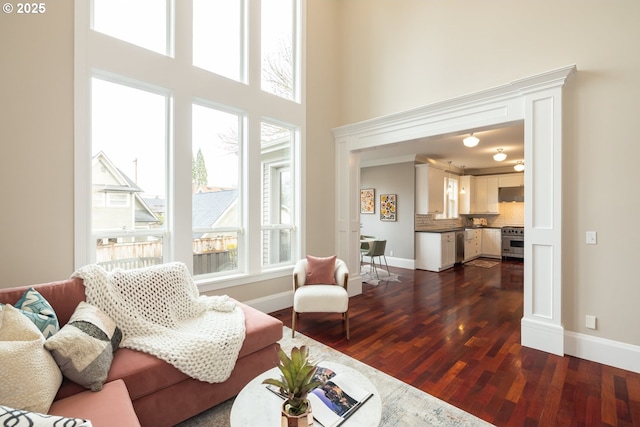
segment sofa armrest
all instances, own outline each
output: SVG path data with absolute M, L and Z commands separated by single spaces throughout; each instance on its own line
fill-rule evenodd
M 111 427 L 115 426 L 140 427 L 140 423 L 134 409 L 125 384 L 123 380 L 119 379 L 105 384 L 101 391 L 95 392 L 88 390 L 53 402 L 48 414 L 69 417 L 87 419 L 91 421 L 93 427 Z

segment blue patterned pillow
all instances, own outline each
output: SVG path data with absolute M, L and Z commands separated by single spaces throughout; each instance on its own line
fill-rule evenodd
M 53 308 L 45 298 L 32 287 L 26 291 L 16 303 L 14 307 L 18 309 L 34 323 L 43 334 L 46 339 L 58 332 L 59 328 L 59 322 Z

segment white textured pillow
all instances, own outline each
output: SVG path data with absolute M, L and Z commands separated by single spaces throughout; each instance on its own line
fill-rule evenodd
M 51 355 L 44 347 L 45 338 L 33 322 L 11 305 L 6 304 L 0 312 L 0 377 L 0 405 L 31 411 L 44 413 L 48 412 L 62 381 L 62 375 L 55 361 Z

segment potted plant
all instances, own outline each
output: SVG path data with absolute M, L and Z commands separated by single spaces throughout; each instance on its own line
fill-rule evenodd
M 268 384 L 279 388 L 280 393 L 285 397 L 285 401 L 282 406 L 282 427 L 301 427 L 313 425 L 313 418 L 310 404 L 307 398 L 309 392 L 323 383 L 313 379 L 317 369 L 317 364 L 313 362 L 309 359 L 309 351 L 308 347 L 303 345 L 299 348 L 295 347 L 292 348 L 290 357 L 280 348 L 278 351 L 279 363 L 277 366 L 281 373 L 280 379 L 269 378 L 264 380 L 262 384 Z

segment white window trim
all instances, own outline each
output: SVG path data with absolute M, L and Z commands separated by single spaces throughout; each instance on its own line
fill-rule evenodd
M 132 49 L 139 49 L 90 30 L 89 2 L 74 2 L 74 107 L 74 216 L 74 264 L 77 269 L 95 260 L 95 247 L 89 243 L 93 238 L 91 230 L 91 180 L 86 178 L 91 176 L 90 119 L 90 97 L 91 77 L 96 69 L 109 70 L 109 59 L 139 54 Z M 298 128 L 292 159 L 295 184 L 295 229 L 304 230 L 305 181 L 301 171 L 305 170 L 306 96 L 305 46 L 306 0 L 301 0 L 295 11 L 299 24 L 296 29 L 298 40 L 293 47 L 293 52 L 299 59 L 295 83 L 300 103 L 274 97 L 260 90 L 260 48 L 248 52 L 248 63 L 253 65 L 247 71 L 248 81 L 257 83 L 239 90 L 229 90 L 230 86 L 237 86 L 238 82 L 230 83 L 228 79 L 214 76 L 197 94 L 201 97 L 246 112 L 246 132 L 259 140 L 260 123 L 268 112 L 269 120 L 290 124 Z M 242 196 L 246 241 L 244 258 L 246 264 L 242 273 L 221 278 L 197 280 L 202 291 L 215 290 L 289 275 L 293 265 L 262 269 L 261 251 L 250 250 L 252 246 L 259 249 L 261 222 L 260 209 L 253 209 L 261 202 L 259 141 L 250 144 L 248 136 L 243 135 L 243 147 L 249 154 L 244 159 L 245 192 Z M 183 184 L 191 181 L 185 178 L 186 168 L 175 168 L 175 164 L 190 164 L 191 154 L 188 144 L 179 147 L 171 144 L 168 155 L 170 182 L 179 182 L 181 189 L 172 184 L 167 194 L 167 215 L 171 220 L 165 237 L 170 237 L 171 243 L 166 253 L 174 260 L 182 261 L 191 267 L 192 261 L 191 242 L 191 221 L 179 221 L 181 207 L 188 206 L 190 219 L 190 190 Z M 151 72 L 148 65 L 114 70 L 137 81 L 144 81 L 161 88 L 172 88 L 171 79 L 186 62 L 190 63 L 190 55 L 176 59 L 150 52 L 141 55 L 156 65 Z M 175 115 L 174 124 L 170 124 L 170 137 L 190 141 L 190 113 L 186 115 L 184 105 L 196 102 L 196 93 L 179 88 L 174 90 L 170 109 Z M 292 263 L 299 259 L 306 247 L 303 233 L 298 232 L 292 245 Z M 247 11 L 250 27 L 260 22 L 259 8 L 249 7 Z M 172 3 L 172 8 L 184 13 L 191 10 L 191 2 L 181 1 Z M 106 60 L 94 54 L 98 50 L 113 52 Z M 185 31 L 184 20 L 176 19 L 176 32 Z M 174 44 L 179 43 L 172 32 L 170 54 L 174 53 Z M 151 74 L 137 75 L 142 69 Z M 190 81 L 191 85 L 198 86 L 198 82 Z

